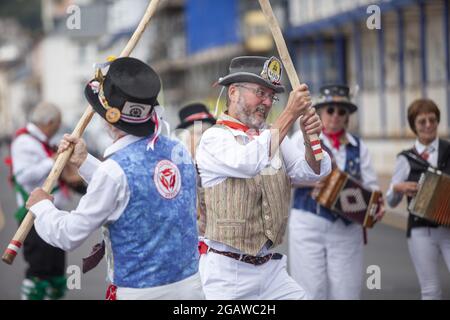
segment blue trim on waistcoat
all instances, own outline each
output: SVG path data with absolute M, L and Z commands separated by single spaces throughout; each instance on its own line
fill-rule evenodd
M 311 196 L 312 188 L 296 188 L 294 194 L 293 208 L 314 213 L 330 221 L 335 222 L 339 218 L 343 220 L 346 225 L 353 223 L 330 210 L 318 204 Z M 360 141 L 358 137 L 352 135 L 356 142 L 356 147 L 349 143 L 346 146 L 346 162 L 344 171 L 346 172 L 356 179 L 360 181 L 361 178 Z

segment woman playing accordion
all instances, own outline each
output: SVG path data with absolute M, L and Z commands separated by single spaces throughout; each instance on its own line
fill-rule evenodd
M 450 142 L 438 138 L 437 131 L 440 119 L 440 111 L 433 101 L 426 99 L 420 99 L 413 102 L 408 109 L 408 122 L 417 139 L 411 149 L 405 150 L 398 155 L 391 183 L 387 195 L 387 200 L 390 206 L 395 207 L 400 203 L 405 194 L 409 205 L 409 212 L 407 229 L 408 245 L 410 254 L 420 283 L 422 299 L 441 299 L 441 287 L 438 272 L 438 258 L 441 253 L 450 272 L 450 229 L 437 223 L 437 219 L 433 219 L 433 215 L 425 215 L 419 216 L 416 212 L 412 213 L 411 208 L 417 207 L 418 202 L 414 199 L 419 189 L 419 179 L 423 180 L 428 175 L 433 175 L 437 173 L 427 172 L 429 167 L 434 168 L 445 174 L 450 174 Z M 427 192 L 434 196 L 438 192 Z M 443 216 L 441 211 L 438 216 Z M 433 206 L 439 205 L 434 202 Z M 422 173 L 424 178 L 421 179 Z
M 359 299 L 362 287 L 363 269 L 363 226 L 339 214 L 336 210 L 320 205 L 321 201 L 316 201 L 320 196 L 316 198 L 324 188 L 325 184 L 330 185 L 330 181 L 320 181 L 314 188 L 300 187 L 296 189 L 289 224 L 289 263 L 292 277 L 304 287 L 311 299 Z M 357 106 L 350 101 L 348 87 L 340 85 L 331 85 L 320 88 L 321 100 L 314 106 L 318 111 L 323 124 L 322 146 L 334 160 L 337 169 L 361 183 L 363 187 L 371 191 L 379 189 L 376 174 L 371 162 L 368 148 L 362 140 L 346 131 L 349 120 L 350 114 L 357 111 Z M 381 204 L 374 215 L 374 219 L 379 220 L 385 212 Z M 298 133 L 293 138 L 299 145 L 303 144 L 302 134 Z M 362 204 L 363 196 L 357 202 L 354 194 L 352 204 Z M 338 171 L 334 170 L 331 176 Z M 339 197 L 342 199 L 342 190 Z

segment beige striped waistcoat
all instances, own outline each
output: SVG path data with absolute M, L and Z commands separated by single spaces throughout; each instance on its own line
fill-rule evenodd
M 286 227 L 290 208 L 291 188 L 290 180 L 286 173 L 284 165 L 278 170 L 267 168 L 253 178 L 248 179 L 236 178 L 229 178 L 215 186 L 204 189 L 204 199 L 206 206 L 206 223 L 205 238 L 217 241 L 238 249 L 250 255 L 256 255 L 269 239 L 275 247 L 282 242 Z

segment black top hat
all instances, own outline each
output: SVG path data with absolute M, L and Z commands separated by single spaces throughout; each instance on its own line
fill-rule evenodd
M 136 136 L 147 136 L 153 133 L 155 125 L 151 119 L 153 108 L 158 105 L 157 96 L 161 87 L 161 82 L 157 73 L 149 66 L 143 62 L 134 58 L 125 57 L 116 59 L 112 62 L 106 75 L 101 79 L 92 79 L 85 88 L 85 94 L 86 98 L 95 111 L 108 122 L 123 131 Z
M 213 125 L 216 123 L 216 119 L 209 113 L 208 109 L 204 104 L 200 103 L 194 103 L 184 106 L 179 112 L 179 116 L 181 123 L 177 127 L 177 129 L 183 129 L 188 127 L 196 121 L 202 121 L 210 123 Z
M 284 92 L 285 88 L 281 84 L 281 79 L 283 67 L 281 61 L 275 57 L 270 58 L 257 56 L 243 56 L 232 59 L 229 68 L 229 74 L 226 76 L 219 79 L 218 83 L 222 85 L 227 86 L 233 83 L 245 82 L 256 83 L 272 89 L 278 93 Z
M 349 87 L 344 85 L 327 85 L 320 88 L 320 95 L 318 103 L 313 106 L 318 109 L 331 104 L 335 105 L 339 105 L 344 107 L 348 109 L 351 114 L 357 110 L 357 106 L 350 101 Z

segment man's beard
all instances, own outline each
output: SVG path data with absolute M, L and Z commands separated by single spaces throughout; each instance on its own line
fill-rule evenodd
M 259 130 L 263 128 L 265 124 L 265 119 L 267 118 L 266 109 L 263 105 L 258 105 L 255 110 L 255 112 L 261 112 L 263 115 L 264 120 L 257 119 L 254 114 L 254 113 L 249 112 L 244 100 L 241 96 L 237 104 L 240 121 L 245 124 L 250 128 Z

